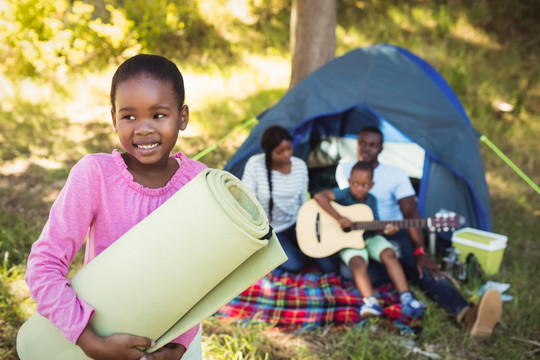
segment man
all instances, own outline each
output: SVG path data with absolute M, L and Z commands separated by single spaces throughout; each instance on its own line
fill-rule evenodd
M 495 290 L 488 290 L 482 297 L 477 305 L 469 305 L 463 297 L 441 273 L 436 263 L 424 249 L 424 236 L 421 228 L 411 228 L 387 237 L 396 249 L 404 270 L 408 278 L 420 286 L 423 291 L 452 315 L 458 323 L 464 323 L 472 336 L 487 337 L 491 335 L 495 324 L 499 321 L 502 311 L 502 302 L 500 294 Z M 414 188 L 405 172 L 399 168 L 379 163 L 378 156 L 383 148 L 383 136 L 381 131 L 376 127 L 369 126 L 361 130 L 358 136 L 357 153 L 358 161 L 365 161 L 372 164 L 374 171 L 373 180 L 374 184 L 370 192 L 377 197 L 380 220 L 401 220 L 405 218 L 419 218 Z M 341 161 L 336 170 L 336 179 L 340 187 L 348 186 L 348 177 L 352 167 L 357 161 L 345 162 Z M 374 284 L 385 282 L 389 280 L 384 268 L 375 263 L 370 266 L 370 276 Z M 347 270 L 344 266 L 342 270 L 343 276 L 349 277 Z

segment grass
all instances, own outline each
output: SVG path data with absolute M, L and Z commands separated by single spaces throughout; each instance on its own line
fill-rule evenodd
M 536 183 L 540 185 L 540 143 L 536 140 L 540 134 L 539 32 L 525 27 L 528 23 L 524 17 L 519 25 L 511 26 L 514 16 L 508 8 L 506 17 L 490 9 L 488 1 L 478 1 L 471 5 L 453 1 L 450 5 L 421 2 L 397 2 L 344 1 L 339 14 L 337 56 L 355 47 L 382 42 L 388 42 L 405 47 L 425 59 L 445 77 L 462 102 L 476 129 L 490 139 Z M 420 293 L 421 299 L 429 304 L 421 336 L 411 339 L 389 334 L 376 321 L 363 330 L 355 328 L 325 328 L 293 334 L 281 331 L 268 324 L 238 324 L 211 318 L 204 322 L 203 351 L 207 359 L 374 359 L 423 358 L 419 351 L 437 354 L 443 359 L 524 359 L 537 357 L 540 351 L 540 326 L 538 322 L 540 290 L 537 279 L 540 269 L 538 244 L 540 212 L 540 196 L 484 144 L 480 144 L 491 194 L 494 231 L 508 236 L 509 240 L 500 272 L 490 279 L 511 284 L 512 301 L 505 303 L 503 317 L 492 338 L 484 340 L 471 339 L 449 319 L 443 310 Z M 59 94 L 51 87 L 1 81 L 6 92 L 0 105 L 0 254 L 0 359 L 9 360 L 17 359 L 14 349 L 16 331 L 36 306 L 28 296 L 23 279 L 26 257 L 46 220 L 48 210 L 63 184 L 71 165 L 85 153 L 110 150 L 118 145 L 108 117 L 108 88 L 112 69 L 103 72 L 70 79 L 71 95 Z M 245 138 L 253 125 L 238 128 L 245 122 L 279 100 L 288 87 L 290 57 L 283 50 L 243 55 L 241 62 L 226 69 L 206 67 L 203 71 L 187 61 L 177 61 L 186 77 L 187 101 L 191 109 L 190 125 L 179 141 L 178 148 L 192 157 L 236 129 L 227 140 L 200 160 L 219 169 Z M 498 112 L 492 105 L 497 100 L 514 105 L 514 111 L 506 113 Z M 272 33 L 266 38 L 274 44 L 281 33 Z M 282 27 L 274 26 L 270 30 L 283 33 Z M 521 2 L 513 11 L 523 11 Z

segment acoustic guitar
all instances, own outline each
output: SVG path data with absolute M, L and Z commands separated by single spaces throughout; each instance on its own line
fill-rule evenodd
M 434 217 L 384 221 L 374 221 L 373 213 L 370 207 L 364 204 L 358 204 L 347 206 L 343 206 L 335 202 L 331 202 L 338 213 L 354 221 L 353 226 L 349 229 L 342 229 L 338 222 L 317 204 L 316 200 L 312 199 L 303 204 L 298 213 L 296 228 L 298 244 L 302 252 L 310 257 L 317 258 L 329 256 L 345 248 L 364 248 L 363 232 L 371 230 L 376 231 L 383 231 L 387 224 L 392 224 L 401 229 L 416 227 L 429 229 L 434 228 L 438 231 L 448 231 L 460 228 L 463 221 L 461 216 L 451 212 L 447 213 L 437 213 Z

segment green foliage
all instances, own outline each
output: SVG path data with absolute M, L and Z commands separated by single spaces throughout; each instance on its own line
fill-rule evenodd
M 0 148 L 0 164 L 8 160 L 12 160 L 19 157 L 27 157 L 34 153 L 39 152 L 43 154 L 50 154 L 55 152 L 54 150 L 59 148 L 64 149 L 62 144 L 68 140 L 63 137 L 61 133 L 65 130 L 68 124 L 68 120 L 64 118 L 59 118 L 44 104 L 34 104 L 26 100 L 14 100 L 13 108 L 18 110 L 2 111 L 3 106 L 0 105 L 0 142 L 5 145 Z
M 1 100 L 0 105 L 0 281 L 0 359 L 15 360 L 14 345 L 16 330 L 31 311 L 30 300 L 16 285 L 23 281 L 24 265 L 32 242 L 39 236 L 50 208 L 74 161 L 89 152 L 108 152 L 116 145 L 106 109 L 95 115 L 86 115 L 90 108 L 108 106 L 107 91 L 110 75 L 102 72 L 136 51 L 159 52 L 176 60 L 185 75 L 197 74 L 195 93 L 187 86 L 191 114 L 189 130 L 183 133 L 177 148 L 191 156 L 212 145 L 252 117 L 279 101 L 288 84 L 270 85 L 268 79 L 279 75 L 275 68 L 253 66 L 261 59 L 288 58 L 290 0 L 246 0 L 242 14 L 231 11 L 226 0 L 153 1 L 133 0 L 69 1 L 7 0 L 0 3 L 0 65 Z M 539 1 L 501 2 L 495 0 L 463 1 L 342 0 L 338 2 L 337 56 L 357 47 L 385 41 L 402 46 L 424 58 L 442 74 L 462 102 L 475 127 L 500 147 L 536 184 L 540 183 L 540 144 L 537 140 L 540 129 L 540 89 L 538 12 Z M 211 318 L 204 322 L 203 350 L 209 359 L 388 359 L 417 357 L 414 348 L 435 353 L 445 359 L 529 358 L 537 356 L 537 347 L 529 342 L 540 338 L 538 320 L 540 291 L 535 281 L 540 270 L 538 242 L 538 221 L 540 217 L 540 197 L 486 147 L 482 148 L 492 203 L 494 231 L 510 237 L 500 273 L 489 279 L 511 284 L 512 301 L 504 304 L 503 319 L 491 339 L 480 341 L 469 338 L 439 306 L 422 296 L 428 307 L 421 335 L 413 340 L 391 335 L 375 321 L 365 328 L 323 329 L 295 334 L 277 331 L 270 325 L 258 324 L 240 325 Z M 201 160 L 210 166 L 221 168 L 247 135 L 251 126 L 238 131 Z M 494 100 L 503 100 L 514 106 L 514 110 L 504 114 L 493 109 Z M 82 80 L 89 84 L 77 88 L 77 80 Z M 479 287 L 473 282 L 467 292 Z M 103 86 L 96 91 L 91 82 Z M 99 76 L 90 82 L 89 75 Z M 209 83 L 216 78 L 218 86 Z M 265 55 L 250 59 L 253 54 Z
M 33 243 L 36 229 L 28 229 L 23 217 L 12 214 L 7 214 L 3 216 L 0 223 L 0 255 L 2 259 L 2 264 L 4 272 L 14 264 L 20 264 L 25 262 L 28 255 L 28 248 Z
M 6 287 L 6 279 L 4 275 L 1 275 L 0 282 L 0 313 L 2 316 L 0 319 L 0 359 L 7 360 L 14 360 L 18 359 L 15 350 L 15 337 L 18 330 L 23 321 L 19 313 L 19 303 L 15 300 L 10 292 Z
M 231 136 L 233 141 L 224 143 L 217 146 L 206 156 L 200 160 L 211 167 L 218 168 L 224 167 L 236 145 L 234 139 L 244 138 L 247 134 L 255 125 L 256 121 L 244 128 L 244 122 L 249 120 L 277 102 L 284 95 L 285 89 L 279 90 L 266 90 L 239 100 L 228 99 L 212 101 L 204 106 L 204 111 L 192 111 L 190 117 L 194 121 L 199 123 L 198 125 L 202 131 L 200 136 L 182 139 L 175 150 L 184 152 L 186 148 L 192 149 L 192 156 L 193 156 L 213 145 L 223 136 Z
M 533 0 L 527 0 L 516 2 L 507 2 L 501 3 L 496 0 L 487 0 L 477 1 L 471 4 L 465 0 L 456 1 L 455 7 L 458 8 L 465 5 L 472 5 L 472 14 L 471 18 L 477 25 L 482 26 L 488 31 L 495 33 L 502 42 L 512 42 L 518 39 L 526 46 L 536 46 L 540 45 L 540 40 L 538 37 L 538 14 L 540 14 L 540 2 Z
M 251 45 L 246 42 L 245 45 L 249 47 L 252 51 L 266 53 L 270 55 L 287 53 L 289 50 L 291 1 L 277 0 L 264 1 L 260 0 L 248 0 L 251 12 L 256 20 L 250 27 L 257 39 L 250 39 Z
M 268 359 L 268 352 L 264 351 L 266 340 L 263 332 L 269 328 L 267 327 L 254 325 L 254 328 L 260 331 L 243 331 L 235 332 L 232 334 L 223 333 L 219 334 L 215 333 L 209 336 L 206 340 L 206 353 L 210 354 L 214 354 L 223 359 L 264 359 L 264 360 Z
M 4 183 L 0 184 L 0 214 L 0 257 L 2 268 L 7 269 L 25 263 L 32 243 L 37 239 L 44 225 L 52 199 L 51 194 L 58 194 L 50 188 L 53 183 L 56 189 L 64 183 L 69 171 L 69 165 L 64 168 L 56 169 L 46 169 L 37 165 L 29 165 L 23 175 L 3 175 Z
M 206 59 L 203 61 L 215 61 L 232 58 L 229 44 L 211 24 L 206 23 L 198 11 L 197 0 L 157 1 L 136 0 L 130 1 L 76 1 L 58 0 L 54 1 L 28 0 L 19 1 L 7 0 L 6 4 L 0 8 L 0 32 L 5 36 L 6 42 L 0 46 L 0 60 L 11 79 L 30 77 L 44 81 L 61 82 L 68 74 L 100 70 L 111 64 L 115 65 L 130 55 L 140 52 L 150 52 L 178 58 Z
M 211 138 L 216 138 L 223 134 L 225 134 L 231 129 L 231 115 L 240 121 L 247 119 L 251 116 L 257 115 L 264 110 L 278 101 L 284 94 L 284 90 L 269 90 L 267 91 L 262 91 L 258 94 L 241 100 L 228 98 L 208 104 L 205 108 L 205 112 L 204 116 L 213 120 L 201 122 L 201 126 L 205 134 Z M 194 111 L 193 116 L 200 116 L 200 111 Z M 244 102 L 241 108 L 237 106 L 240 101 Z
M 220 61 L 227 60 L 231 56 L 230 45 L 222 36 L 212 23 L 208 23 L 201 15 L 199 11 L 199 5 L 197 0 L 158 0 L 154 1 L 140 0 L 116 1 L 116 6 L 125 9 L 126 16 L 135 24 L 133 30 L 143 50 L 147 52 L 158 53 L 168 57 L 196 59 L 206 61 Z
M 29 0 L 8 0 L 0 10 L 0 16 L 4 20 L 0 22 L 0 33 L 4 34 L 6 41 L 0 48 L 0 62 L 9 70 L 6 74 L 15 79 L 28 76 L 43 80 L 61 81 L 63 76 L 69 73 L 100 69 L 110 62 L 118 59 L 124 51 L 137 49 L 137 43 L 131 35 L 133 23 L 125 18 L 121 12 L 108 5 L 106 8 L 109 13 L 109 23 L 93 16 L 94 6 L 80 1 L 69 2 L 64 0 L 49 1 Z

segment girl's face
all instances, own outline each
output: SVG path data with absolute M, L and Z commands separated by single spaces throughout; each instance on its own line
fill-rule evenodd
M 273 149 L 271 155 L 272 163 L 273 167 L 277 167 L 278 168 L 291 165 L 291 157 L 293 154 L 293 149 L 292 142 L 288 140 L 283 140 L 277 147 Z
M 117 92 L 115 102 L 115 110 L 111 110 L 113 124 L 118 134 L 121 145 L 138 165 L 166 165 L 172 150 L 177 142 L 179 131 L 185 129 L 188 123 L 189 111 L 185 104 L 180 111 L 177 99 L 174 95 L 172 84 L 147 75 L 143 74 L 129 79 L 117 85 Z
M 349 184 L 351 193 L 356 200 L 360 201 L 364 201 L 369 191 L 373 187 L 372 176 L 372 172 L 363 170 L 356 169 L 351 172 L 349 180 Z

